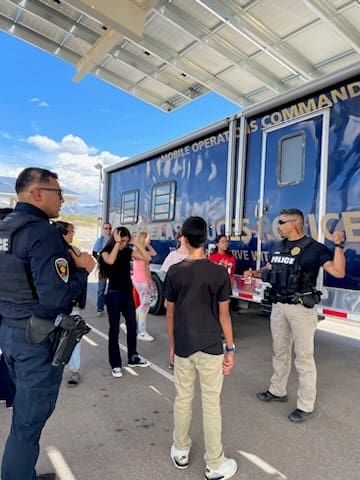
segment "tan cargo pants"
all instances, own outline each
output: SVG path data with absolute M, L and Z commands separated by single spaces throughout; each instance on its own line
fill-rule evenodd
M 199 376 L 201 394 L 203 425 L 205 449 L 205 460 L 207 465 L 211 468 L 217 469 L 224 460 L 224 456 L 222 442 L 222 422 L 220 398 L 223 382 L 222 364 L 224 355 L 211 355 L 200 351 L 193 354 L 186 358 L 175 356 L 174 377 L 177 394 L 175 399 L 174 408 L 174 425 L 173 438 L 175 446 L 181 450 L 191 449 L 191 441 L 189 433 L 192 417 L 192 403 L 195 392 L 196 377 Z
M 299 378 L 299 385 L 297 395 L 297 408 L 309 413 L 314 410 L 316 395 L 316 388 L 317 374 L 314 356 L 314 336 L 317 325 L 317 317 L 316 308 L 306 308 L 299 304 L 295 305 L 278 303 L 272 305 L 271 322 L 271 329 L 273 344 L 273 374 L 271 378 L 269 390 L 272 394 L 279 396 L 286 396 L 286 389 L 291 367 L 292 346 L 294 343 L 295 361 L 295 365 Z

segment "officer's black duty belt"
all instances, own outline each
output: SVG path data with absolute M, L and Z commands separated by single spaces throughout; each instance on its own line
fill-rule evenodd
M 289 296 L 279 295 L 277 294 L 274 296 L 273 303 L 296 304 L 300 303 L 299 300 L 299 296 L 293 295 Z
M 0 319 L 0 322 L 1 324 L 17 328 L 20 328 L 25 329 L 29 321 L 29 319 L 28 318 L 24 319 L 12 319 L 4 317 Z

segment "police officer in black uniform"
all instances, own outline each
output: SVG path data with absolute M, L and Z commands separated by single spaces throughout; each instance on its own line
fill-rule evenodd
M 12 380 L 9 375 L 8 369 L 4 358 L 0 350 L 0 400 L 5 400 L 7 408 L 12 408 L 13 404 L 13 400 L 15 395 L 15 386 Z M 11 208 L 0 208 L 0 221 L 7 215 L 14 210 Z M 0 317 L 0 324 L 1 322 L 1 315 Z
M 27 340 L 26 331 L 30 317 L 45 319 L 53 323 L 58 315 L 70 313 L 73 299 L 80 295 L 86 287 L 87 277 L 94 267 L 94 259 L 87 253 L 82 253 L 78 256 L 69 252 L 59 231 L 49 223 L 49 219 L 57 217 L 64 199 L 57 178 L 57 174 L 41 168 L 28 168 L 21 172 L 16 182 L 18 202 L 13 212 L 0 223 L 0 313 L 1 317 L 0 334 L 0 345 L 16 387 L 11 430 L 7 440 L 2 461 L 1 480 L 27 480 L 55 478 L 55 474 L 36 475 L 35 467 L 39 453 L 39 441 L 42 429 L 54 410 L 62 377 L 63 368 L 52 366 L 53 352 L 53 342 L 48 338 L 38 344 L 32 344 Z M 69 271 L 70 254 L 78 269 L 71 275 Z
M 320 302 L 320 293 L 316 289 L 317 278 L 320 267 L 336 278 L 341 278 L 345 277 L 344 233 L 340 231 L 333 232 L 334 246 L 334 253 L 324 245 L 303 234 L 304 223 L 303 213 L 295 208 L 282 210 L 278 222 L 278 229 L 283 240 L 275 246 L 271 256 L 270 264 L 261 272 L 263 279 L 271 284 L 271 288 L 268 292 L 269 299 L 272 304 L 272 308 L 270 320 L 273 343 L 273 374 L 271 378 L 269 390 L 257 394 L 258 398 L 265 402 L 275 401 L 284 402 L 288 400 L 286 392 L 288 378 L 291 368 L 291 356 L 292 346 L 294 342 L 295 364 L 299 377 L 299 383 L 297 407 L 288 417 L 292 422 L 301 423 L 311 418 L 314 414 L 316 394 L 316 382 L 317 376 L 314 355 L 314 336 L 317 325 L 316 304 Z M 253 272 L 247 271 L 245 275 L 259 276 L 259 271 Z

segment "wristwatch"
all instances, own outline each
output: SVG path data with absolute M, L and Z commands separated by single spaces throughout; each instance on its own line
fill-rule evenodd
M 334 243 L 334 247 L 338 247 L 339 248 L 344 249 L 345 243 L 343 240 L 342 242 L 336 243 Z
M 225 348 L 226 352 L 235 352 L 236 348 L 234 344 L 231 346 L 227 346 L 226 344 Z

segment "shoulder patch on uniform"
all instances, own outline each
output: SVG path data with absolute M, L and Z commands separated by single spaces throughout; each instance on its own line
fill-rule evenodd
M 68 283 L 69 279 L 69 269 L 68 262 L 66 259 L 62 258 L 57 258 L 55 261 L 55 268 L 57 273 L 61 279 L 64 283 Z

